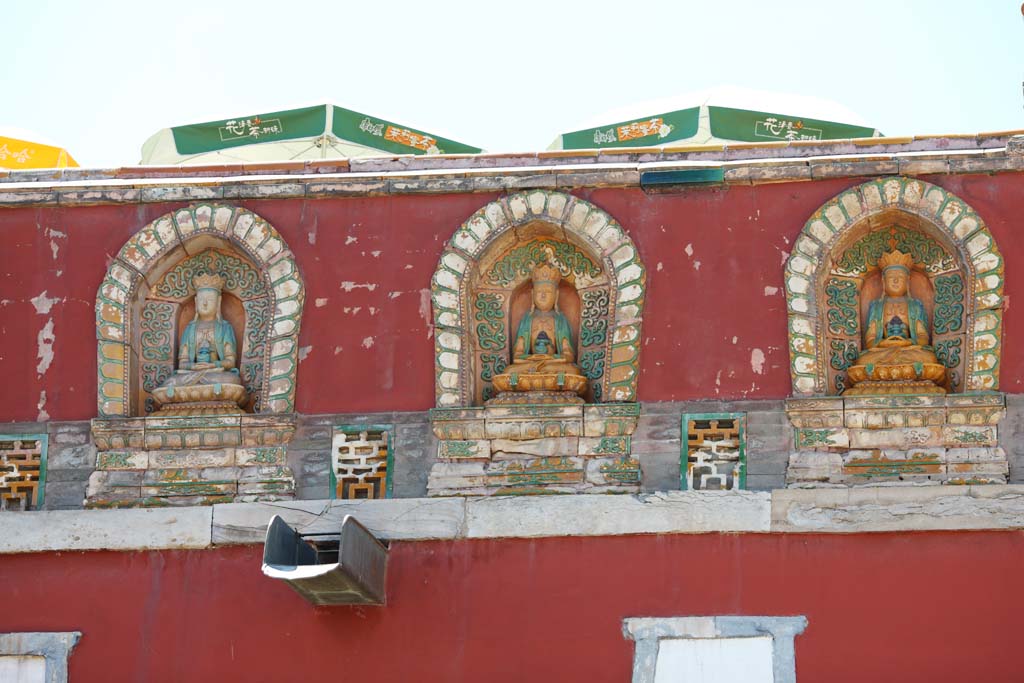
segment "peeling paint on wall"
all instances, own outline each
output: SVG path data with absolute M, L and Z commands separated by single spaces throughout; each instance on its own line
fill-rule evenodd
M 374 337 L 370 336 L 363 339 L 361 344 L 364 348 L 369 349 L 373 347 L 374 343 Z
M 41 422 L 48 420 L 50 417 L 48 413 L 45 409 L 46 401 L 46 391 L 42 390 L 40 393 L 40 397 L 36 407 L 37 407 L 38 413 L 36 421 Z
M 420 289 L 420 297 L 419 312 L 420 316 L 427 328 L 427 337 L 429 340 L 433 336 L 432 313 L 431 293 L 429 288 Z
M 764 296 L 773 296 L 779 293 L 779 288 L 771 286 L 764 286 Z
M 50 366 L 54 356 L 53 349 L 53 345 L 55 341 L 53 319 L 49 318 L 44 326 L 37 335 L 37 356 L 40 360 L 37 366 L 37 374 L 41 376 L 46 373 Z
M 327 304 L 328 300 L 329 299 L 325 297 L 323 298 L 319 298 L 315 299 L 315 306 L 319 308 L 323 307 Z
M 765 353 L 759 348 L 754 348 L 751 352 L 751 368 L 754 373 L 764 375 Z
M 66 239 L 67 235 L 63 232 L 55 230 L 51 228 L 46 228 L 45 234 L 51 238 L 49 243 L 50 245 L 53 260 L 57 261 L 59 253 L 59 244 L 57 243 L 55 238 Z
M 357 283 L 350 281 L 345 281 L 340 284 L 340 288 L 347 292 L 351 292 L 355 289 L 366 289 L 369 291 L 375 291 L 378 286 L 376 283 Z
M 311 352 L 314 346 L 310 345 L 308 346 L 304 346 L 299 348 L 298 357 L 299 362 L 303 362 Z
M 54 304 L 63 301 L 62 299 L 54 298 L 48 298 L 46 289 L 43 292 L 30 300 L 35 308 L 37 314 L 45 315 L 49 313 Z

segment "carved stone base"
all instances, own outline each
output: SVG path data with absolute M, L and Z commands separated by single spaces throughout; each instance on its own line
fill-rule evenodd
M 493 376 L 493 386 L 501 392 L 522 392 L 555 393 L 569 392 L 575 394 L 585 391 L 588 379 L 582 375 L 563 373 L 504 373 Z
M 1007 455 L 998 445 L 998 424 L 1005 414 L 1004 395 L 996 393 L 970 394 L 930 394 L 874 396 L 851 396 L 848 391 L 844 396 L 787 400 L 787 413 L 793 426 L 795 451 L 791 453 L 786 477 L 787 485 L 793 487 L 923 484 L 971 484 L 1006 483 L 1008 475 Z
M 482 408 L 432 410 L 433 429 L 439 439 L 438 462 L 432 467 L 428 481 L 428 494 L 432 496 L 468 496 L 591 493 L 636 493 L 640 486 L 639 462 L 631 454 L 631 439 L 639 414 L 638 404 L 611 404 L 583 405 L 578 401 L 524 404 L 516 402 L 501 403 L 494 399 Z
M 243 385 L 226 384 L 203 384 L 187 386 L 157 388 L 153 392 L 153 397 L 161 407 L 160 412 L 164 414 L 196 415 L 217 414 L 216 409 L 233 406 L 236 413 L 242 413 L 240 406 L 244 406 L 248 400 L 248 393 Z M 215 412 L 206 412 L 207 407 Z
M 921 363 L 919 364 L 876 365 L 853 365 L 847 369 L 847 375 L 850 381 L 858 386 L 863 383 L 868 382 L 884 384 L 889 382 L 896 383 L 916 384 L 925 383 L 937 386 L 945 380 L 947 371 L 946 367 L 937 363 Z
M 574 391 L 530 391 L 526 392 L 501 392 L 494 398 L 487 401 L 485 405 L 490 406 L 517 405 L 560 404 L 569 404 L 584 405 L 584 400 Z
M 945 394 L 947 390 L 931 381 L 922 380 L 916 381 L 872 381 L 868 380 L 859 383 L 845 390 L 843 396 L 903 395 L 940 394 Z
M 96 469 L 90 476 L 85 503 L 87 508 L 188 506 L 220 503 L 289 500 L 294 498 L 295 481 L 286 461 L 286 445 L 295 431 L 294 415 L 252 415 L 170 416 L 162 412 L 149 417 L 93 421 L 92 430 L 97 449 Z
M 216 401 L 214 402 L 187 402 L 166 404 L 153 414 L 153 417 L 184 416 L 240 415 L 244 413 L 235 401 Z

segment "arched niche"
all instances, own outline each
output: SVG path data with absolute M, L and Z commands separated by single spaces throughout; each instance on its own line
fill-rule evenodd
M 239 371 L 251 395 L 247 412 L 270 413 L 293 413 L 294 407 L 297 343 L 305 289 L 294 258 L 283 239 L 269 223 L 247 209 L 224 204 L 198 204 L 169 213 L 146 225 L 125 244 L 111 264 L 97 294 L 98 382 L 98 412 L 100 417 L 129 417 L 145 415 L 152 406 L 149 393 L 173 372 L 177 362 L 177 341 L 181 329 L 191 319 L 194 303 L 193 277 L 206 271 L 224 275 L 222 315 L 233 326 L 238 344 Z
M 435 331 L 435 395 L 438 408 L 480 406 L 488 396 L 489 380 L 507 364 L 518 318 L 528 306 L 528 287 L 531 270 L 543 253 L 553 252 L 563 271 L 558 302 L 572 323 L 577 362 L 590 381 L 585 399 L 589 402 L 634 402 L 639 369 L 640 332 L 647 274 L 631 240 L 614 219 L 595 205 L 565 193 L 537 191 L 514 194 L 487 204 L 458 228 L 446 247 L 431 283 Z
M 928 311 L 933 345 L 939 360 L 949 368 L 953 392 L 998 390 L 1004 270 L 1002 257 L 984 222 L 968 204 L 948 191 L 918 179 L 895 177 L 874 180 L 843 192 L 816 211 L 806 223 L 786 263 L 785 274 L 792 384 L 794 396 L 837 395 L 845 389 L 844 370 L 861 350 L 865 304 L 880 291 L 877 258 L 892 247 L 914 256 L 915 265 L 911 277 L 911 294 L 922 301 Z

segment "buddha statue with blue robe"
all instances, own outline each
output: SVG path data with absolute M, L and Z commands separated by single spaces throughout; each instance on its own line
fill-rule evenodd
M 946 393 L 946 369 L 937 359 L 933 349 L 929 344 L 929 320 L 923 303 L 909 294 L 910 271 L 913 266 L 913 256 L 894 250 L 882 255 L 878 263 L 882 273 L 883 295 L 870 303 L 864 327 L 864 349 L 853 366 L 846 373 L 854 386 L 846 390 L 845 395 L 863 395 L 881 393 Z
M 584 393 L 586 389 L 586 378 L 575 362 L 575 350 L 572 338 L 572 329 L 567 318 L 558 308 L 557 303 L 561 273 L 556 266 L 543 262 L 535 267 L 532 273 L 532 305 L 530 311 L 524 314 L 518 323 L 512 347 L 511 362 L 503 373 L 494 377 L 494 386 L 501 392 L 561 392 L 566 395 Z
M 221 317 L 221 299 L 224 281 L 220 275 L 203 274 L 196 277 L 193 282 L 195 290 L 195 317 L 185 328 L 180 337 L 177 371 L 152 393 L 160 405 L 162 414 L 215 414 L 240 412 L 239 407 L 247 403 L 248 397 L 237 368 L 237 343 L 232 325 Z

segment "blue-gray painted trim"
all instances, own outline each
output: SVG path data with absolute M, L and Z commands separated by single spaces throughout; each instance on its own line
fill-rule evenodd
M 696 184 L 701 185 L 724 183 L 724 169 L 720 167 L 712 167 L 710 168 L 701 168 L 674 170 L 645 171 L 640 174 L 640 187 L 653 187 Z

